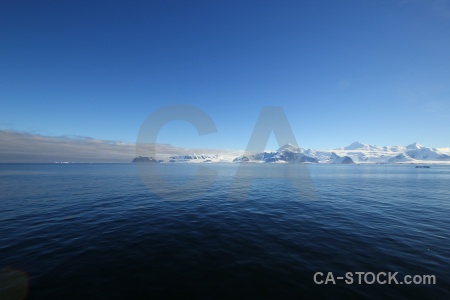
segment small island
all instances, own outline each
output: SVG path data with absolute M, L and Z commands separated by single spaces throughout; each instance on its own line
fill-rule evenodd
M 135 158 L 134 158 L 132 162 L 135 163 L 154 163 L 158 162 L 153 158 L 151 157 L 147 157 L 139 156 Z

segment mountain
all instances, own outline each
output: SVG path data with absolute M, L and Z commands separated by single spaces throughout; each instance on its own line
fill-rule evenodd
M 357 149 L 366 148 L 368 145 L 363 144 L 359 142 L 355 142 L 346 147 L 344 147 L 344 150 L 353 150 Z
M 355 142 L 346 147 L 334 150 L 335 154 L 341 156 L 348 156 L 356 163 L 443 163 L 450 162 L 450 149 L 446 148 L 428 148 L 418 143 L 414 143 L 404 146 L 383 146 L 383 147 Z M 323 151 L 323 154 L 327 154 L 327 151 Z
M 173 162 L 171 163 L 178 162 L 220 162 L 224 160 L 224 159 L 221 155 L 217 154 L 189 154 L 187 155 L 180 155 L 170 156 L 168 160 L 168 162 Z M 229 161 L 229 159 L 225 159 L 225 161 Z
M 331 154 L 328 160 L 324 160 L 320 161 L 323 163 L 340 164 L 354 164 L 354 163 L 353 159 L 348 156 L 344 156 L 342 157 L 338 155 L 334 152 L 331 152 Z
M 294 153 L 299 153 L 305 150 L 292 144 L 289 143 L 279 148 L 277 151 L 280 152 L 288 151 Z
M 289 162 L 335 164 L 362 164 L 409 163 L 450 163 L 450 148 L 429 148 L 419 144 L 415 143 L 405 146 L 381 146 L 365 144 L 359 142 L 355 142 L 347 146 L 332 150 L 323 150 L 305 149 L 289 144 L 284 145 L 274 152 L 265 152 L 255 154 L 246 158 L 249 162 L 284 163 Z M 242 161 L 237 158 L 236 161 Z
M 393 157 L 389 158 L 388 158 L 387 162 L 390 163 L 394 163 L 411 162 L 412 160 L 412 158 L 407 155 L 408 154 L 401 153 Z
M 281 163 L 317 163 L 320 161 L 316 158 L 308 155 L 304 153 L 305 149 L 300 148 L 291 144 L 286 144 L 278 149 L 277 151 L 273 152 L 266 152 L 258 153 L 245 157 L 251 162 Z
M 424 147 L 418 144 L 414 145 L 416 146 L 406 146 L 406 152 L 408 156 L 414 159 L 421 160 L 432 160 L 445 161 L 450 159 L 450 155 L 446 154 L 438 153 L 440 152 L 436 149 Z
M 415 142 L 416 143 L 413 143 L 404 147 L 407 149 L 410 150 L 418 150 L 424 148 L 423 146 Z
M 374 151 L 381 150 L 382 148 L 378 146 L 365 144 L 359 142 L 355 142 L 346 147 L 340 149 L 347 150 L 358 150 Z
M 168 156 L 157 162 L 168 162 L 175 163 L 179 162 L 186 163 L 223 162 L 250 163 L 309 163 L 332 164 L 393 164 L 400 163 L 428 164 L 445 163 L 450 164 L 450 148 L 431 148 L 415 143 L 404 146 L 381 146 L 365 144 L 359 142 L 355 142 L 345 147 L 331 150 L 324 150 L 306 149 L 298 147 L 292 144 L 287 144 L 274 151 L 248 154 L 243 151 L 236 152 L 234 156 L 228 153 L 214 154 L 194 154 L 176 155 Z M 136 161 L 146 159 L 142 158 Z

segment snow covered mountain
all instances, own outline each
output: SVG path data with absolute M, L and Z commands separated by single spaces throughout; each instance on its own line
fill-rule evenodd
M 219 154 L 187 154 L 185 155 L 179 155 L 171 156 L 165 161 L 168 162 L 172 162 L 170 163 L 179 162 L 192 162 L 196 163 L 201 162 L 229 162 L 233 157 L 221 155 Z
M 174 163 L 181 162 L 195 163 L 212 162 L 242 162 L 265 163 L 310 163 L 333 164 L 393 164 L 397 163 L 432 164 L 450 164 L 450 148 L 429 148 L 417 143 L 404 146 L 380 146 L 364 144 L 359 142 L 354 142 L 348 146 L 336 149 L 328 150 L 322 150 L 306 149 L 295 146 L 291 144 L 287 144 L 275 151 L 247 154 L 243 154 L 245 151 L 239 151 L 240 155 L 236 153 L 234 156 L 229 153 L 215 154 L 192 154 L 169 156 L 165 159 L 157 162 L 170 162 Z
M 346 156 L 341 156 L 333 152 L 327 153 L 310 149 L 305 149 L 295 146 L 291 144 L 286 144 L 274 152 L 264 152 L 246 156 L 241 156 L 234 159 L 235 162 L 255 162 L 278 163 L 319 163 L 342 164 L 350 164 L 354 163 L 350 157 Z
M 368 164 L 403 163 L 450 163 L 450 148 L 429 148 L 416 143 L 405 146 L 382 146 L 364 144 L 359 142 L 355 142 L 346 147 L 330 150 L 324 150 L 304 149 L 288 144 L 273 152 L 266 152 L 260 153 L 246 157 L 238 157 L 233 161 L 268 162 L 276 162 L 280 163 L 291 162 L 316 163 L 339 164 L 351 164 L 355 163 L 359 164 L 363 163 Z
M 359 142 L 354 142 L 348 146 L 340 149 L 345 150 L 360 150 L 373 151 L 382 150 L 382 148 L 378 146 L 374 145 L 371 145 L 363 144 Z
M 416 143 L 405 146 L 386 146 L 382 147 L 374 145 L 369 145 L 356 142 L 348 146 L 340 149 L 333 150 L 337 155 L 350 157 L 355 163 L 450 163 L 450 150 L 447 148 L 429 148 Z M 328 151 L 323 151 L 325 155 Z

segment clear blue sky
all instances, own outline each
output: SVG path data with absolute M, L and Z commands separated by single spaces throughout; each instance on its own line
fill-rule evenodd
M 176 146 L 242 149 L 246 146 L 261 107 L 265 105 L 276 105 L 284 107 L 300 146 L 316 148 L 332 148 L 344 146 L 354 141 L 383 145 L 406 144 L 416 141 L 431 147 L 450 147 L 450 0 L 372 1 L 68 1 L 16 1 L 2 0 L 0 6 L 0 128 L 17 130 L 52 136 L 75 135 L 134 143 L 141 124 L 148 115 L 156 109 L 170 104 L 185 103 L 200 107 L 215 120 L 218 130 L 216 134 L 199 137 L 191 126 L 178 122 L 169 125 L 161 133 L 158 141 Z M 270 147 L 276 148 L 272 140 Z

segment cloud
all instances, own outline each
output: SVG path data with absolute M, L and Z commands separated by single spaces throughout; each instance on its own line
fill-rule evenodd
M 65 161 L 69 162 L 102 163 L 129 163 L 135 156 L 135 144 L 116 141 L 101 140 L 88 137 L 81 137 L 67 136 L 53 137 L 33 134 L 11 130 L 0 130 L 0 163 L 46 163 L 61 162 Z M 189 153 L 211 153 L 228 152 L 225 150 L 203 149 L 186 149 L 164 144 L 157 144 L 155 147 L 157 154 L 164 156 L 177 155 Z

